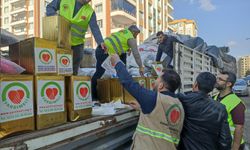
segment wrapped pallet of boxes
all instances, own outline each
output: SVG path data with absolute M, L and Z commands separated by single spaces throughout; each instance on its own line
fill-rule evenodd
M 39 129 L 47 128 L 65 123 L 67 120 L 67 113 L 65 103 L 65 90 L 64 77 L 60 76 L 36 76 L 35 79 L 35 85 L 36 105 L 36 128 Z
M 115 78 L 111 78 L 113 79 L 110 79 L 110 86 L 111 86 L 110 90 L 111 94 L 110 92 L 111 100 L 114 101 L 119 100 L 123 101 L 123 86 L 120 84 L 119 79 Z
M 9 46 L 9 57 L 11 61 L 16 63 L 16 64 L 20 65 L 20 42 L 12 44 Z
M 34 113 L 33 100 L 33 76 L 19 75 L 10 75 L 6 76 L 0 75 L 0 139 L 8 135 L 12 134 L 16 132 L 30 131 L 35 129 Z
M 58 75 L 69 76 L 73 74 L 73 63 L 72 54 L 72 50 L 68 50 L 57 48 L 57 69 Z
M 110 79 L 100 79 L 98 80 L 97 81 L 97 88 L 98 94 L 97 92 L 98 96 L 98 100 L 102 103 L 108 103 L 112 100 L 111 99 L 110 93 L 111 95 L 110 88 L 111 90 L 110 85 Z
M 66 82 L 66 95 L 68 111 L 68 117 L 70 121 L 75 121 L 91 117 L 92 109 L 92 104 L 91 85 L 91 78 L 86 76 L 72 76 L 70 77 L 66 77 L 65 84 Z
M 31 38 L 20 42 L 20 65 L 26 69 L 26 73 L 36 75 L 57 74 L 56 55 L 56 44 L 55 42 L 39 38 Z
M 146 81 L 147 89 L 152 90 L 153 90 L 155 86 L 155 82 L 157 78 L 158 77 L 146 77 Z
M 43 18 L 43 38 L 48 40 L 57 41 L 57 47 L 67 49 L 71 49 L 71 29 L 70 31 L 71 26 L 69 21 L 68 20 L 61 16 L 48 16 Z
M 125 88 L 124 91 L 124 98 L 123 103 L 127 104 L 128 103 L 132 101 L 135 101 L 135 99 L 132 95 L 131 96 Z M 143 77 L 134 77 L 134 79 L 133 77 L 134 81 L 138 82 L 142 87 L 146 88 L 147 87 L 146 84 L 146 79 Z

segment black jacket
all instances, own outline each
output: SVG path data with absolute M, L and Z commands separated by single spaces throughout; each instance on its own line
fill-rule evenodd
M 229 125 L 227 121 L 227 114 L 225 106 L 216 101 L 209 97 L 204 93 L 200 92 L 193 92 L 186 95 L 178 95 L 179 98 L 184 108 L 185 112 L 185 116 L 183 129 L 181 135 L 180 143 L 178 149 L 181 150 L 230 150 L 231 148 L 232 139 L 230 133 Z

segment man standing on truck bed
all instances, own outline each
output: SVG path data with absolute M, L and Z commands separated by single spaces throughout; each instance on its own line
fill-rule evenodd
M 83 57 L 84 44 L 85 40 L 85 35 L 89 25 L 91 30 L 93 34 L 98 45 L 100 45 L 104 51 L 106 49 L 101 32 L 100 31 L 98 24 L 97 25 L 96 15 L 93 9 L 89 3 L 92 0 L 54 0 L 47 6 L 46 10 L 46 14 L 47 16 L 51 16 L 56 15 L 56 13 L 59 9 L 59 14 L 67 19 L 71 22 L 71 41 L 73 53 L 73 74 L 76 75 L 78 74 L 78 70 L 80 66 L 81 61 Z
M 236 95 L 232 92 L 232 88 L 234 84 L 236 81 L 236 75 L 233 73 L 224 71 L 217 76 L 217 82 L 216 87 L 220 93 L 213 98 L 224 105 L 225 105 L 227 110 L 228 116 L 228 120 L 227 120 L 229 124 L 231 132 L 231 136 L 233 137 L 232 150 L 243 150 L 244 148 L 243 132 L 244 126 L 245 116 L 245 112 L 246 108 L 242 100 Z
M 156 62 L 160 62 L 162 55 L 163 52 L 167 54 L 166 59 L 165 57 L 162 63 L 163 67 L 166 68 L 172 68 L 171 64 L 173 57 L 173 43 L 176 42 L 181 43 L 180 41 L 175 38 L 176 37 L 166 35 L 161 31 L 159 31 L 156 35 L 158 39 L 159 44 L 157 53 L 156 58 Z
M 175 97 L 175 93 L 176 89 L 180 86 L 181 80 L 179 75 L 173 70 L 164 70 L 161 76 L 158 77 L 156 81 L 154 91 L 149 90 L 142 87 L 132 79 L 127 70 L 125 66 L 121 61 L 118 55 L 114 54 L 111 58 L 111 62 L 113 66 L 115 66 L 120 82 L 123 86 L 139 103 L 141 107 L 141 111 L 139 120 L 133 139 L 133 143 L 131 149 L 136 150 L 151 150 L 155 149 L 159 150 L 163 149 L 168 150 L 175 150 L 179 142 L 180 137 L 180 133 L 182 129 L 184 117 L 184 111 L 182 105 L 179 100 Z M 136 103 L 131 103 L 132 106 L 136 105 Z
M 105 69 L 101 66 L 102 64 L 109 55 L 114 54 L 118 54 L 123 62 L 125 64 L 126 64 L 127 52 L 131 50 L 135 59 L 136 62 L 139 68 L 140 75 L 142 75 L 143 77 L 144 72 L 144 68 L 141 59 L 140 55 L 138 51 L 136 38 L 140 32 L 140 30 L 136 25 L 132 25 L 122 30 L 114 33 L 110 36 L 105 38 L 104 42 L 107 48 L 107 54 L 103 51 L 102 47 L 98 46 L 96 50 L 96 61 L 97 59 L 96 67 L 96 71 L 92 78 L 92 90 L 93 100 L 97 99 L 97 92 L 98 92 L 96 88 L 97 86 L 97 80 L 102 77 L 105 71 Z

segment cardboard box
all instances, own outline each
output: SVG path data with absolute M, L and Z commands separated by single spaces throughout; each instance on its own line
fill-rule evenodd
M 57 41 L 57 47 L 66 49 L 71 50 L 71 26 L 69 21 L 65 18 L 61 16 L 46 16 L 48 17 L 43 17 L 43 38 L 48 40 Z
M 73 64 L 72 51 L 62 49 L 58 48 L 57 49 L 57 67 L 58 71 L 57 69 L 58 75 L 60 75 L 69 76 L 73 74 Z
M 26 73 L 38 75 L 55 74 L 57 73 L 56 64 L 56 43 L 54 42 L 39 38 L 30 38 L 20 42 L 20 65 L 26 69 Z
M 111 94 L 110 92 L 111 101 L 114 101 L 119 100 L 123 101 L 123 94 L 124 96 L 123 90 L 123 86 L 120 84 L 119 79 L 112 78 L 111 80 L 110 78 L 110 90 Z
M 153 76 L 160 76 L 161 74 L 163 69 L 164 69 L 162 64 L 154 64 L 152 65 L 153 69 L 152 72 Z
M 26 131 L 34 130 L 35 126 L 34 118 L 33 97 L 33 76 L 17 75 L 10 75 L 6 76 L 0 75 L 0 138 L 2 138 L 8 135 L 15 133 L 15 132 Z
M 66 82 L 66 95 L 68 111 L 68 117 L 70 121 L 75 121 L 91 117 L 92 109 L 92 104 L 91 85 L 91 78 L 86 76 L 72 76 L 70 77 L 66 77 L 65 84 Z
M 155 82 L 157 78 L 158 77 L 146 77 L 146 81 L 147 89 L 154 90 Z
M 124 90 L 124 96 L 123 103 L 126 103 L 124 104 L 131 102 L 131 101 L 135 101 L 135 99 L 132 95 L 131 96 L 125 88 Z M 147 88 L 146 81 L 147 80 L 143 77 L 134 77 L 133 79 L 141 85 L 142 87 Z
M 110 95 L 111 91 L 109 90 L 111 90 L 110 85 L 110 79 L 101 79 L 97 80 L 97 88 L 98 100 L 102 103 L 109 103 L 111 101 L 111 97 Z
M 19 65 L 20 63 L 20 43 L 18 43 L 20 42 L 9 45 L 9 56 L 10 60 L 14 62 Z
M 60 76 L 36 76 L 35 79 L 35 85 L 36 105 L 36 128 L 39 129 L 47 128 L 65 123 L 67 120 L 67 114 L 65 102 L 65 90 L 64 77 Z

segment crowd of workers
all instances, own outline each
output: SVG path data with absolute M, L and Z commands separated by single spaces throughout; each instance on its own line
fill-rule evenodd
M 103 74 L 105 70 L 101 65 L 109 55 L 111 62 L 117 72 L 118 77 L 123 87 L 137 100 L 130 103 L 131 106 L 141 112 L 138 124 L 133 139 L 131 149 L 167 149 L 172 150 L 176 149 L 185 150 L 205 150 L 244 150 L 243 132 L 246 108 L 242 100 L 232 92 L 232 88 L 237 79 L 234 73 L 223 71 L 217 77 L 208 72 L 203 72 L 198 75 L 193 85 L 193 91 L 187 94 L 175 93 L 181 84 L 181 77 L 172 68 L 171 63 L 173 56 L 173 42 L 180 42 L 174 37 L 165 35 L 162 31 L 157 33 L 159 44 L 157 55 L 155 61 L 157 62 L 161 60 L 162 53 L 166 53 L 167 57 L 163 61 L 164 69 L 162 73 L 157 79 L 155 85 L 154 90 L 149 90 L 142 87 L 133 80 L 126 69 L 126 57 L 128 52 L 132 52 L 138 66 L 140 74 L 143 75 L 144 70 L 140 55 L 137 48 L 136 36 L 141 32 L 137 25 L 132 25 L 103 39 L 101 32 L 97 24 L 96 15 L 89 2 L 92 0 L 54 0 L 46 7 L 46 15 L 49 16 L 58 14 L 68 19 L 71 23 L 73 59 L 73 74 L 77 75 L 78 71 L 83 55 L 85 35 L 89 25 L 98 45 L 95 52 L 97 61 L 95 74 L 92 78 L 92 89 L 93 99 L 96 100 L 98 91 L 96 89 L 97 81 Z M 218 94 L 212 97 L 208 94 L 215 89 L 219 90 Z

